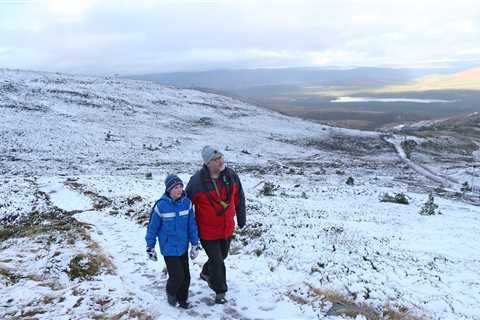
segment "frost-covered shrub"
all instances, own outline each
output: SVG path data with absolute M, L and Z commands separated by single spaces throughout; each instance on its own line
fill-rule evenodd
M 95 198 L 93 206 L 94 209 L 100 210 L 112 204 L 112 200 L 104 196 L 98 195 Z
M 268 229 L 262 223 L 258 222 L 254 222 L 254 223 L 247 224 L 244 228 L 236 230 L 236 232 L 235 239 L 239 241 L 244 246 L 248 245 L 252 240 L 260 238 L 266 231 Z
M 354 185 L 354 181 L 353 177 L 350 176 L 346 181 L 346 184 L 352 186 Z
M 461 187 L 461 191 L 464 192 L 470 192 L 472 191 L 472 187 L 467 183 L 469 182 L 464 182 Z
M 434 198 L 432 194 L 430 193 L 427 200 L 424 204 L 419 212 L 420 215 L 434 215 L 441 214 L 441 213 L 438 209 L 438 205 L 434 203 Z
M 345 230 L 343 226 L 330 226 L 332 227 L 327 227 L 323 229 L 325 233 L 326 238 L 332 249 L 332 251 L 336 251 L 338 249 L 347 250 L 353 250 L 359 241 L 359 236 L 357 233 L 349 231 L 350 230 Z
M 405 140 L 401 142 L 401 146 L 405 153 L 407 158 L 410 159 L 411 155 L 411 154 L 413 150 L 417 144 L 414 140 Z
M 408 205 L 409 203 L 409 201 L 407 197 L 404 193 L 397 193 L 393 195 L 387 194 L 389 193 L 385 193 L 380 197 L 380 201 L 383 202 L 389 202 L 393 203 L 404 204 Z
M 276 191 L 281 187 L 279 186 L 267 181 L 268 182 L 265 182 L 262 188 L 259 193 L 260 195 L 269 196 L 274 196 Z

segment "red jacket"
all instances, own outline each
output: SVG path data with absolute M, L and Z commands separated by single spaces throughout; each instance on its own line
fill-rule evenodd
M 235 224 L 234 217 L 237 216 L 238 227 L 242 228 L 245 224 L 246 220 L 245 199 L 243 189 L 239 178 L 232 168 L 225 168 L 221 173 L 218 179 L 215 180 L 220 197 L 218 196 L 207 168 L 204 164 L 203 168 L 196 172 L 191 178 L 186 188 L 187 193 L 195 207 L 195 214 L 199 232 L 200 238 L 204 240 L 210 240 L 225 239 L 232 236 L 235 228 Z

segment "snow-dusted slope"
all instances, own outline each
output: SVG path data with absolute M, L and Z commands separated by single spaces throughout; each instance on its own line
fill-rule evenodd
M 205 142 L 228 147 L 226 153 L 229 160 L 241 163 L 262 163 L 281 157 L 313 155 L 318 152 L 288 142 L 324 137 L 333 134 L 346 132 L 279 115 L 226 97 L 193 91 L 162 87 L 148 82 L 69 76 L 54 74 L 0 70 L 0 108 L 2 112 L 1 143 L 2 166 L 0 170 L 4 174 L 12 173 L 27 174 L 63 173 L 67 174 L 89 172 L 135 171 L 140 168 L 157 167 L 162 164 L 176 162 L 197 164 L 199 159 L 198 152 Z M 242 150 L 253 153 L 248 157 Z
M 339 319 L 337 309 L 346 308 L 357 313 L 383 315 L 395 311 L 403 314 L 403 318 L 476 319 L 480 313 L 479 268 L 476 244 L 480 241 L 479 208 L 456 201 L 436 198 L 443 215 L 421 216 L 417 214 L 426 197 L 426 192 L 437 185 L 402 164 L 394 149 L 377 134 L 329 127 L 280 115 L 225 97 L 188 90 L 168 88 L 145 82 L 7 70 L 0 70 L 0 110 L 2 117 L 0 132 L 0 218 L 4 227 L 0 231 L 0 318 L 81 319 L 89 318 L 188 319 Z M 203 144 L 216 144 L 224 151 L 228 164 L 236 168 L 242 178 L 247 198 L 247 228 L 238 232 L 228 259 L 229 303 L 224 306 L 212 305 L 212 293 L 198 277 L 204 253 L 191 264 L 192 278 L 191 292 L 192 310 L 184 311 L 169 307 L 164 298 L 165 275 L 163 262 L 153 263 L 144 256 L 144 226 L 150 207 L 163 191 L 163 179 L 167 173 L 176 172 L 186 181 L 201 164 L 200 151 Z M 379 197 L 385 192 L 405 192 L 409 197 L 410 205 L 379 202 Z M 275 191 L 269 197 L 261 193 L 266 181 L 273 183 Z M 345 184 L 348 176 L 354 177 L 354 186 Z M 147 172 L 152 173 L 152 180 L 145 177 Z

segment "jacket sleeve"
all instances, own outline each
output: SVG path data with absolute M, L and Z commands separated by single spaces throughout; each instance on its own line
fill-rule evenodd
M 200 184 L 200 179 L 198 171 L 197 173 L 192 176 L 189 181 L 185 189 L 186 194 L 193 204 L 195 206 L 198 199 Z
M 193 183 L 194 185 L 193 179 L 194 181 L 194 177 L 191 177 L 185 189 L 185 193 L 186 192 L 188 197 L 192 200 L 195 195 L 194 188 Z
M 237 174 L 235 172 L 235 179 L 238 186 L 238 188 L 236 198 L 237 196 L 236 208 L 235 206 L 236 211 L 237 221 L 239 228 L 243 228 L 245 226 L 246 222 L 246 210 L 245 197 L 242 185 L 240 180 Z
M 156 203 L 151 211 L 148 225 L 147 232 L 145 238 L 147 245 L 147 247 L 152 248 L 154 248 L 156 244 L 156 239 L 161 226 L 162 222 L 159 215 L 158 214 L 158 210 L 157 203 Z
M 198 244 L 199 239 L 198 234 L 198 227 L 196 222 L 195 213 L 194 209 L 192 204 L 190 205 L 189 214 L 189 227 L 188 225 L 189 231 L 189 239 L 192 245 L 193 246 L 199 245 Z

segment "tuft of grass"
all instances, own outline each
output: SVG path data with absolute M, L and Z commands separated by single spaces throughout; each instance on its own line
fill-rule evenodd
M 72 307 L 73 308 L 78 308 L 82 303 L 84 299 L 83 297 L 80 297 L 75 303 Z
M 1 228 L 0 231 L 0 239 L 1 241 L 5 240 L 9 238 L 13 235 L 13 231 L 11 229 L 7 229 Z
M 87 249 L 88 248 L 91 250 L 96 252 L 100 250 L 100 249 L 99 245 L 95 242 L 91 242 L 87 245 Z
M 18 276 L 13 273 L 8 269 L 0 267 L 0 277 L 1 277 L 5 278 L 8 282 L 13 284 L 17 282 L 18 282 Z
M 394 320 L 415 320 L 419 318 L 414 317 L 411 315 L 406 307 L 402 306 L 385 305 L 382 310 L 383 316 L 385 319 Z
M 112 204 L 113 201 L 105 196 L 99 194 L 95 192 L 88 190 L 84 191 L 83 190 L 83 194 L 88 197 L 93 201 L 93 208 L 98 210 L 103 209 L 107 207 Z
M 38 308 L 34 309 L 32 309 L 27 311 L 23 310 L 22 311 L 20 317 L 20 318 L 25 319 L 37 319 L 36 317 L 34 318 L 34 316 L 46 313 L 48 311 Z
M 94 201 L 93 208 L 100 210 L 105 208 L 112 204 L 112 200 L 104 196 L 97 195 L 97 196 Z
M 24 220 L 7 228 L 0 228 L 0 240 L 6 240 L 10 238 L 33 237 L 42 234 L 51 234 L 55 232 L 64 233 L 68 233 L 75 239 L 86 237 L 85 227 L 86 225 L 73 218 L 71 214 L 59 208 L 54 208 L 47 212 L 42 212 L 42 213 L 34 211 Z
M 314 297 L 319 297 L 317 298 L 325 299 L 330 302 L 334 303 L 343 304 L 353 303 L 352 301 L 343 295 L 339 293 L 332 290 L 317 288 L 309 284 L 307 284 L 311 293 L 312 293 Z
M 49 304 L 53 304 L 55 299 L 54 297 L 50 296 L 47 295 L 42 298 L 42 303 L 45 305 Z
M 303 305 L 309 304 L 308 303 L 308 301 L 304 298 L 290 291 L 287 295 L 289 299 L 293 301 L 298 304 Z
M 146 227 L 147 225 L 148 227 L 149 217 L 149 212 L 145 211 L 141 212 L 135 216 L 135 220 L 137 223 L 142 225 Z
M 137 195 L 137 196 L 128 197 L 126 201 L 127 201 L 127 204 L 131 206 L 137 202 L 139 202 L 143 201 L 143 198 L 141 196 Z
M 149 314 L 147 313 L 143 310 L 133 309 L 128 308 L 113 316 L 104 318 L 96 318 L 99 319 L 120 320 L 125 318 L 126 319 L 150 320 L 153 320 L 153 317 Z
M 420 319 L 412 315 L 405 306 L 386 304 L 380 309 L 374 307 L 366 303 L 358 303 L 339 293 L 332 290 L 317 288 L 307 283 L 307 286 L 309 290 L 309 295 L 315 299 L 332 304 L 331 308 L 327 313 L 327 315 L 338 316 L 345 316 L 354 318 L 360 315 L 369 320 L 418 320 Z M 308 302 L 304 298 L 289 294 L 289 297 L 294 301 L 298 300 L 302 304 L 307 304 Z
M 53 280 L 46 280 L 48 281 L 43 280 L 42 282 L 38 283 L 38 286 L 43 287 L 47 287 L 54 291 L 56 291 L 64 289 L 64 288 L 60 282 Z
M 119 320 L 123 318 L 128 314 L 129 310 L 130 309 L 126 309 L 124 310 L 119 313 L 115 315 L 110 318 L 112 320 Z
M 104 298 L 100 298 L 95 301 L 95 303 L 101 306 L 104 306 L 108 304 L 112 301 L 112 299 L 107 297 L 102 297 Z
M 89 280 L 105 271 L 106 273 L 110 274 L 114 274 L 114 267 L 112 263 L 105 255 L 101 254 L 80 254 L 75 256 L 70 260 L 69 264 L 69 268 L 67 272 L 71 280 L 77 279 L 77 278 Z
M 153 320 L 153 317 L 147 313 L 143 310 L 134 309 L 130 309 L 129 312 L 129 317 L 134 319 L 145 320 Z
M 9 284 L 15 284 L 19 282 L 20 280 L 25 279 L 36 281 L 39 281 L 38 277 L 37 277 L 33 275 L 23 275 L 12 272 L 12 270 L 5 268 L 0 266 L 0 277 L 2 277 L 6 279 Z

